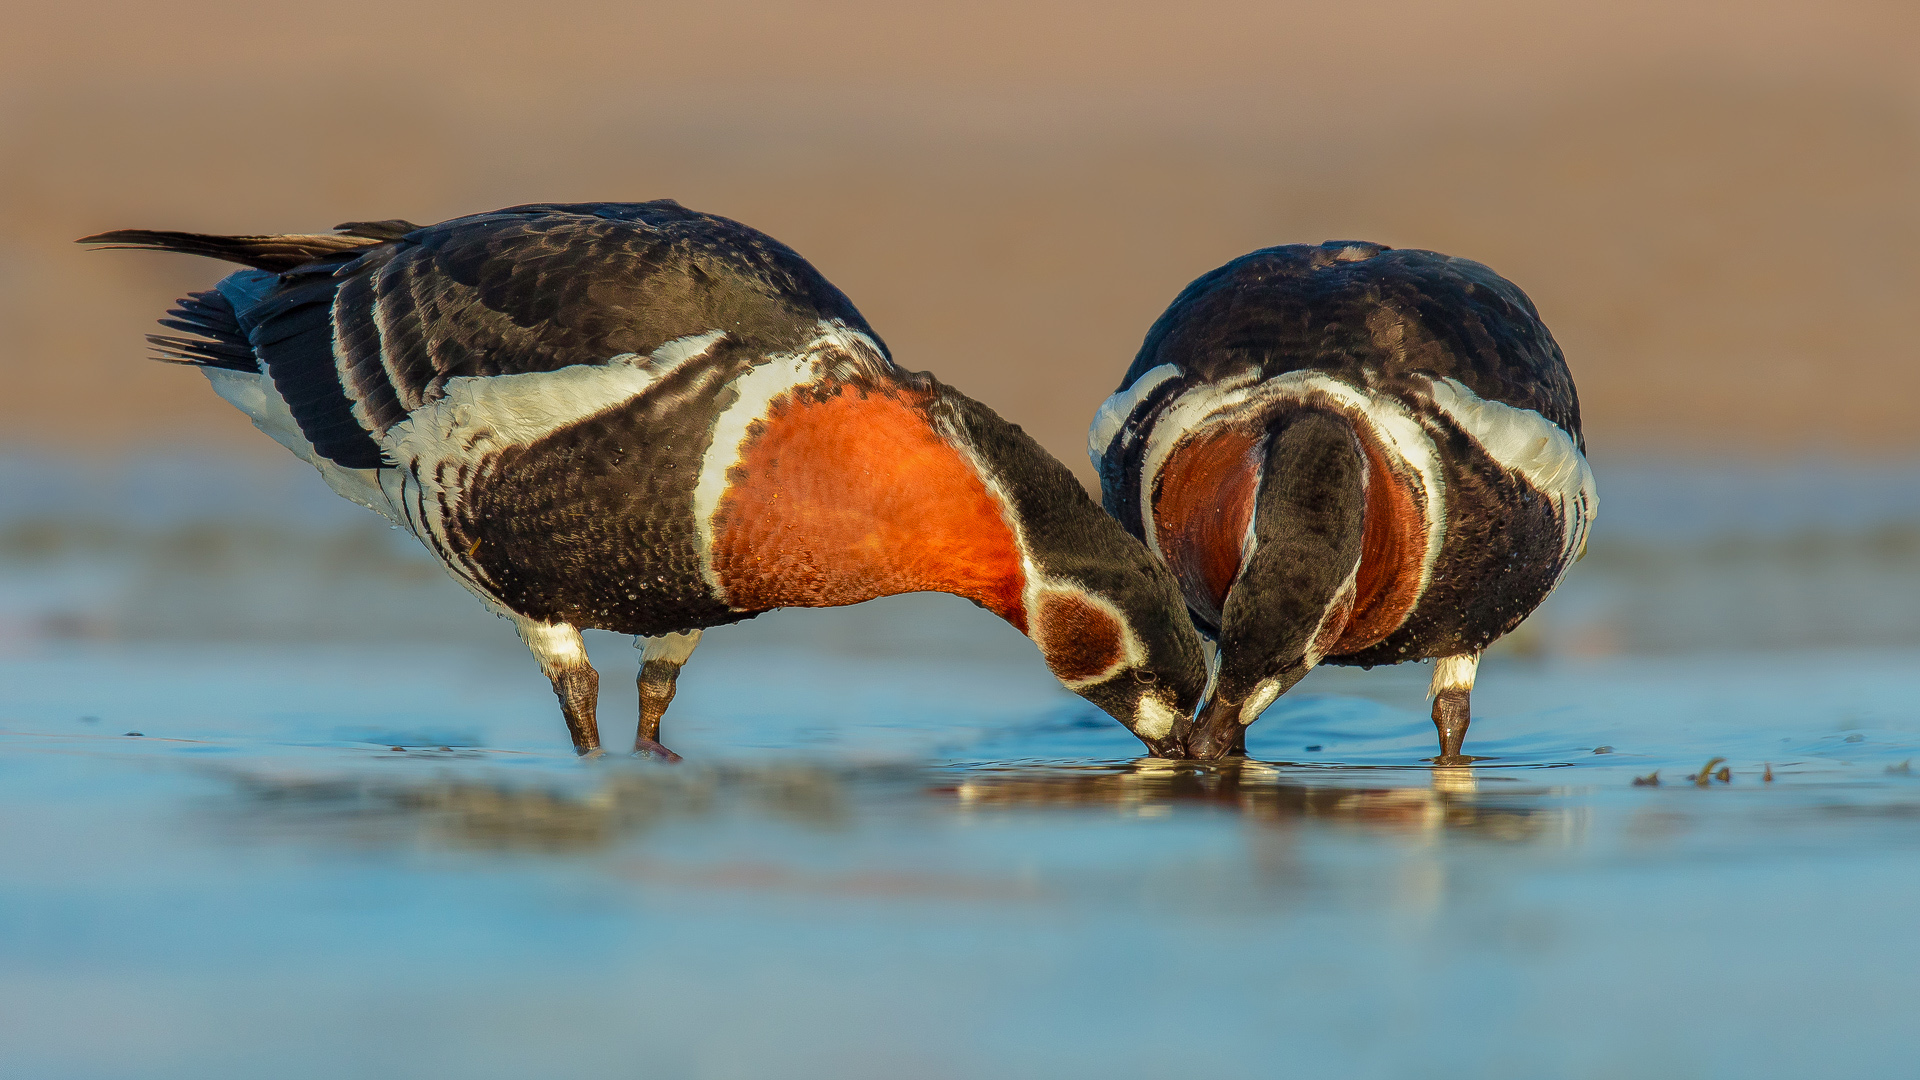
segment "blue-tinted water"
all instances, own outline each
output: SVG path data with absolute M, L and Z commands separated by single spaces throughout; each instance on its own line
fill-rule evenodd
M 1894 612 L 1909 582 L 1900 513 L 1673 534 L 1629 530 L 1581 564 L 1530 642 L 1488 660 L 1475 693 L 1474 769 L 1430 769 L 1423 668 L 1318 671 L 1252 729 L 1253 763 L 1209 769 L 1135 760 L 1132 737 L 1053 685 L 1028 642 L 961 600 L 909 596 L 845 611 L 780 613 L 710 635 L 688 668 L 664 734 L 686 765 L 572 758 L 548 688 L 510 633 L 393 540 L 297 492 L 273 520 L 236 515 L 218 492 L 195 514 L 104 513 L 111 500 L 0 510 L 0 1075 L 31 1077 L 1004 1077 L 1324 1074 L 1361 1077 L 1902 1076 L 1919 1060 L 1920 945 L 1911 930 L 1920 866 L 1920 638 Z M 632 720 L 633 649 L 598 634 L 603 726 L 615 744 Z M 1782 580 L 1857 581 L 1871 603 L 1808 608 Z M 120 493 L 194 485 L 178 465 Z M 1729 779 L 1689 780 L 1721 757 Z

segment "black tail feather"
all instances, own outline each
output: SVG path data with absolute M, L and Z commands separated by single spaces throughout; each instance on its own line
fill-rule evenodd
M 411 233 L 419 230 L 423 227 L 404 219 L 385 219 L 380 221 L 360 222 L 348 222 L 334 226 L 335 232 L 346 235 L 385 241 L 398 240 Z
M 149 249 L 204 256 L 278 273 L 392 239 L 383 233 L 406 223 L 402 222 L 373 223 L 352 223 L 354 227 L 383 235 L 301 235 L 226 236 L 173 231 L 145 230 L 117 230 L 83 238 L 75 242 L 110 249 Z
M 191 294 L 178 302 L 160 322 L 163 326 L 199 336 L 190 338 L 167 335 L 148 335 L 147 340 L 155 348 L 155 358 L 167 362 L 216 367 L 252 373 L 260 372 L 259 362 L 226 297 L 215 289 Z

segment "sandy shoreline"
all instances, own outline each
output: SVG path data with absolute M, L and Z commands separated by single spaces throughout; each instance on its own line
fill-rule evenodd
M 931 370 L 1022 424 L 1084 476 L 1083 425 L 1124 369 L 1148 324 L 1186 281 L 1230 257 L 1268 243 L 1359 237 L 1477 257 L 1529 290 L 1570 356 L 1595 446 L 1735 457 L 1820 451 L 1869 457 L 1920 450 L 1907 403 L 1920 397 L 1920 367 L 1904 311 L 1920 293 L 1920 63 L 1896 62 L 1920 40 L 1892 6 L 1658 18 L 1647 12 L 1555 24 L 1498 4 L 1464 6 L 1444 20 L 1213 7 L 1173 26 L 1158 14 L 1077 23 L 1071 6 L 1023 15 L 1025 29 L 1083 27 L 1082 45 L 998 39 L 976 27 L 898 26 L 856 4 L 812 19 L 778 6 L 659 22 L 688 40 L 726 42 L 717 69 L 637 65 L 625 81 L 575 55 L 546 27 L 517 32 L 475 10 L 447 23 L 433 48 L 376 40 L 324 78 L 296 63 L 276 78 L 272 49 L 339 38 L 349 8 L 307 28 L 247 19 L 212 3 L 168 21 L 111 6 L 69 15 L 35 12 L 0 81 L 0 343 L 0 442 L 119 453 L 156 445 L 271 449 L 190 376 L 142 361 L 141 337 L 175 295 L 210 284 L 220 268 L 178 257 L 79 252 L 74 236 L 125 225 L 270 232 L 399 215 L 425 221 L 530 200 L 669 197 L 753 223 L 800 249 L 856 300 L 907 368 Z M 1313 51 L 1287 65 L 1253 66 L 1261 33 L 1283 42 L 1367 41 L 1363 62 Z M 794 57 L 837 46 L 853 49 L 845 63 L 804 65 Z M 205 50 L 226 51 L 222 64 L 180 62 Z M 395 16 L 399 38 L 423 16 Z

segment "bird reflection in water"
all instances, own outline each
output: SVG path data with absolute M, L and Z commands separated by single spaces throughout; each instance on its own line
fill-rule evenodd
M 610 847 L 664 824 L 731 814 L 774 818 L 827 830 L 847 822 L 846 778 L 823 769 L 785 766 L 681 769 L 594 770 L 589 776 L 531 779 L 483 772 L 429 776 L 373 776 L 294 778 L 255 775 L 237 778 L 250 812 L 238 818 L 246 828 L 324 834 L 378 846 L 401 842 L 436 848 L 540 852 L 586 851 Z
M 1063 808 L 1103 808 L 1144 816 L 1162 816 L 1178 808 L 1204 808 L 1236 812 L 1254 821 L 1283 826 L 1312 821 L 1334 822 L 1389 833 L 1460 833 L 1497 841 L 1522 842 L 1564 839 L 1579 831 L 1578 815 L 1553 793 L 1508 779 L 1480 780 L 1472 769 L 1432 768 L 1426 785 L 1390 782 L 1409 779 L 1419 770 L 1291 768 L 1247 760 L 1202 764 L 1145 758 L 1127 764 L 1037 766 L 974 770 L 957 783 L 934 789 L 969 810 Z
M 1283 767 L 1253 761 L 1201 764 L 1145 758 L 1130 763 L 844 768 L 798 764 L 688 768 L 593 769 L 568 775 L 518 776 L 512 770 L 450 769 L 431 775 L 393 774 L 381 769 L 331 777 L 237 776 L 245 812 L 219 815 L 227 827 L 284 839 L 298 833 L 375 846 L 531 852 L 579 852 L 615 847 L 665 825 L 724 819 L 774 821 L 820 833 L 853 829 L 867 820 L 902 821 L 916 814 L 1105 810 L 1148 818 L 1191 812 L 1231 812 L 1264 826 L 1285 827 L 1323 822 L 1400 835 L 1466 835 L 1508 843 L 1564 840 L 1579 832 L 1579 817 L 1558 791 L 1507 780 L 1476 778 L 1474 769 L 1431 769 L 1424 784 L 1405 784 L 1421 770 Z

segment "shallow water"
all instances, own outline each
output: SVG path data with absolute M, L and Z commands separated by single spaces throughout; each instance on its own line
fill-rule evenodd
M 686 766 L 571 758 L 532 665 L 452 649 L 190 648 L 115 644 L 17 652 L 0 663 L 13 696 L 0 738 L 0 1054 L 9 1075 L 42 1077 L 381 1076 L 1146 1076 L 1216 1066 L 1273 1073 L 1318 1067 L 1353 1076 L 1612 1076 L 1900 1075 L 1920 1049 L 1911 1021 L 1920 975 L 1912 912 L 1920 875 L 1920 721 L 1908 699 L 1920 654 L 1488 664 L 1470 747 L 1494 758 L 1469 770 L 1420 767 L 1432 744 L 1417 671 L 1324 672 L 1254 728 L 1254 762 L 1215 769 L 1132 760 L 1129 736 L 1018 666 L 989 661 L 913 665 L 749 645 L 700 655 L 668 725 Z M 1686 778 L 1724 755 L 1731 782 Z
M 1893 630 L 1851 649 L 1821 648 L 1820 626 L 1787 595 L 1726 585 L 1659 591 L 1629 557 L 1718 568 L 1725 582 L 1778 582 L 1792 566 L 1901 586 L 1900 552 L 1878 569 L 1843 554 L 1875 521 L 1806 549 L 1803 529 L 1741 525 L 1746 561 L 1700 554 L 1726 539 L 1629 530 L 1582 565 L 1531 646 L 1488 659 L 1474 696 L 1473 769 L 1433 769 L 1423 667 L 1317 671 L 1251 730 L 1251 762 L 1214 768 L 1140 761 L 1130 735 L 1051 683 L 1028 642 L 960 600 L 908 596 L 844 611 L 780 613 L 711 635 L 689 666 L 664 732 L 685 765 L 571 757 L 549 690 L 511 634 L 381 536 L 341 533 L 303 497 L 289 500 L 279 531 L 194 517 L 102 526 L 70 507 L 12 528 L 0 567 L 0 810 L 0 1075 L 51 1078 L 436 1076 L 923 1077 L 1323 1073 L 1359 1077 L 1894 1076 L 1919 1061 L 1920 942 L 1911 930 L 1920 883 L 1920 642 Z M 604 732 L 616 744 L 631 724 L 633 649 L 597 634 Z M 1713 614 L 1720 594 L 1759 610 L 1754 628 Z M 1658 625 L 1596 635 L 1624 609 Z M 1719 757 L 1729 779 L 1690 780 Z M 1634 646 L 1681 635 L 1685 652 Z

